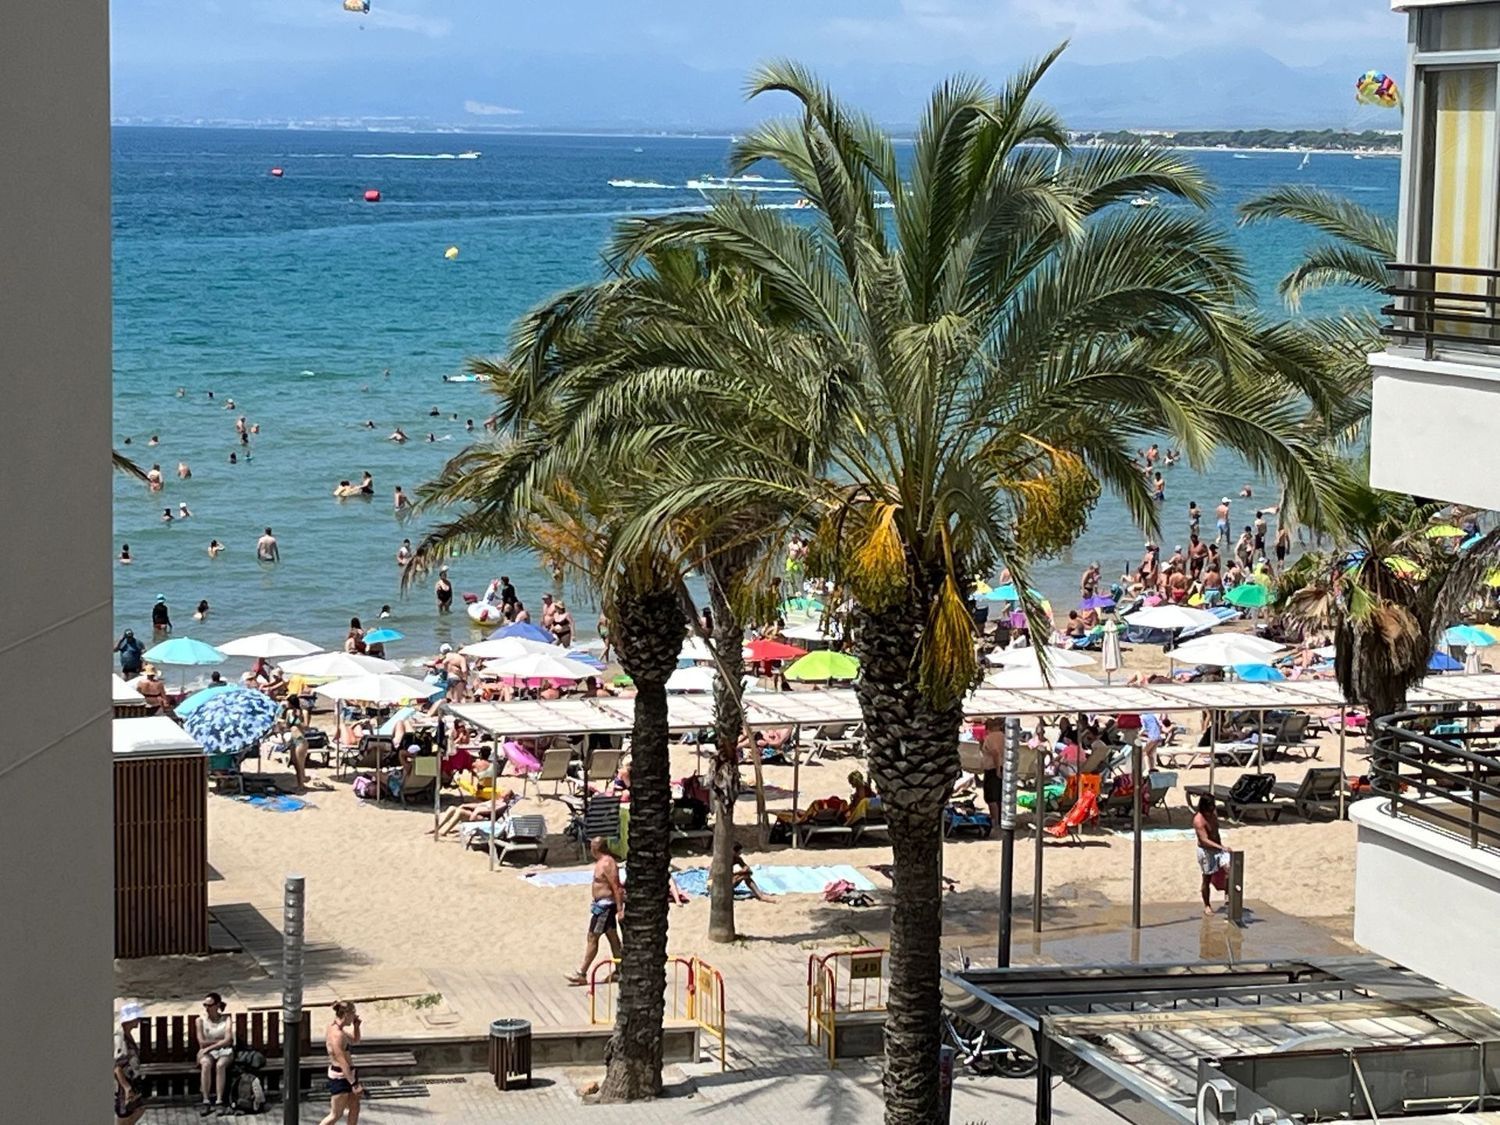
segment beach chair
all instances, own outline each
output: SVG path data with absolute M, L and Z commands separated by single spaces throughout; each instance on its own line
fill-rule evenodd
M 889 842 L 889 827 L 883 807 L 878 797 L 861 801 L 849 811 L 846 821 L 853 830 L 852 845 L 862 845 L 867 842 Z
M 620 762 L 624 752 L 620 750 L 607 750 L 602 749 L 593 751 L 586 763 L 580 765 L 576 773 L 567 773 L 564 778 L 576 794 L 586 790 L 591 783 L 602 784 L 613 780 L 618 771 Z
M 435 791 L 439 780 L 440 761 L 435 754 L 426 754 L 412 758 L 412 773 L 403 786 L 399 795 L 399 801 L 404 807 L 420 803 L 432 804 L 436 795 Z
M 572 747 L 563 746 L 549 749 L 544 752 L 540 770 L 536 774 L 524 774 L 523 787 L 523 796 L 533 780 L 539 785 L 550 780 L 554 784 L 553 797 L 558 796 L 560 784 L 565 781 L 571 782 L 569 772 L 573 757 Z
M 960 768 L 965 772 L 979 776 L 984 773 L 984 765 L 982 747 L 978 742 L 968 741 L 960 741 L 958 745 Z
M 1275 750 L 1286 757 L 1295 754 L 1305 760 L 1319 756 L 1319 747 L 1316 739 L 1307 738 L 1312 719 L 1307 713 L 1293 712 L 1283 717 L 1275 733 Z
M 1211 796 L 1215 803 L 1231 820 L 1244 821 L 1251 814 L 1273 822 L 1278 820 L 1285 806 L 1272 801 L 1271 796 L 1275 780 L 1274 775 L 1247 773 L 1242 775 L 1230 786 L 1191 785 L 1185 788 L 1184 797 L 1190 809 L 1194 808 L 1198 799 L 1205 795 Z
M 478 821 L 462 826 L 459 837 L 469 846 L 487 848 L 498 865 L 511 855 L 533 856 L 536 863 L 544 863 L 548 853 L 545 818 L 534 814 L 523 816 L 508 815 L 498 822 L 492 835 L 489 821 Z
M 987 811 L 981 810 L 972 800 L 950 803 L 944 810 L 944 836 L 951 838 L 961 835 L 971 835 L 979 837 L 989 837 L 992 831 L 992 821 Z
M 1097 790 L 1085 789 L 1082 794 L 1058 820 L 1046 829 L 1047 833 L 1057 839 L 1068 839 L 1070 843 L 1082 844 L 1081 828 L 1087 822 L 1097 823 L 1100 817 L 1100 809 Z
M 674 803 L 671 815 L 671 831 L 669 844 L 684 843 L 703 845 L 712 844 L 713 832 L 711 821 L 698 828 L 701 812 L 686 804 Z
M 568 802 L 574 813 L 566 831 L 578 844 L 582 855 L 587 856 L 589 841 L 597 836 L 612 840 L 619 837 L 621 830 L 621 801 L 619 797 L 598 795 L 588 799 L 586 808 L 580 803 Z
M 1326 812 L 1337 818 L 1341 796 L 1346 805 L 1352 796 L 1342 770 L 1337 767 L 1313 767 L 1306 772 L 1299 783 L 1277 782 L 1272 789 L 1273 799 L 1291 807 L 1299 814 L 1310 820 L 1315 813 Z
M 861 751 L 863 740 L 863 724 L 828 724 L 816 729 L 811 738 L 811 748 L 807 758 L 808 763 L 819 761 L 826 756 L 856 755 Z
M 242 770 L 242 757 L 239 753 L 227 752 L 207 755 L 207 775 L 209 783 L 219 791 L 231 786 L 239 796 L 245 794 L 244 776 Z

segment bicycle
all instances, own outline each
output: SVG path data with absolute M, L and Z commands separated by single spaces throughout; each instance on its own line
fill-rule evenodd
M 992 1043 L 987 1032 L 954 1015 L 945 1008 L 943 1015 L 946 1042 L 956 1050 L 957 1056 L 967 1068 L 980 1075 L 1013 1078 L 1025 1078 L 1034 1075 L 1039 1067 L 1036 1059 L 1002 1041 Z M 968 969 L 971 962 L 961 947 L 958 952 L 963 969 Z

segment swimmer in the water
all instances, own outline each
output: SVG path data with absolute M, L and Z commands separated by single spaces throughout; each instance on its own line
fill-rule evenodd
M 168 523 L 173 522 L 174 518 L 173 514 L 170 508 L 164 508 L 161 518 L 161 522 Z
M 333 492 L 333 497 L 341 499 L 348 498 L 359 494 L 358 488 L 352 484 L 350 480 L 345 479 L 340 481 Z
M 249 447 L 249 433 L 242 430 L 239 434 L 239 440 L 242 447 Z
M 207 390 L 207 397 L 209 400 L 213 400 L 215 396 L 213 390 Z
M 402 542 L 396 554 L 396 561 L 399 566 L 405 566 L 409 561 L 412 555 L 412 549 L 410 539 L 406 538 Z
M 364 495 L 373 496 L 374 490 L 373 477 L 368 471 L 364 471 L 362 475 L 362 479 L 359 486 L 359 492 Z
M 474 428 L 474 423 L 472 419 L 468 419 L 465 424 L 465 428 L 467 432 L 473 432 Z
M 426 440 L 430 443 L 435 443 L 437 439 L 433 432 L 429 432 Z
M 128 543 L 122 545 L 121 552 L 118 561 L 121 565 L 130 565 L 133 561 Z
M 201 621 L 205 620 L 209 612 L 210 608 L 208 601 L 205 599 L 199 602 L 193 615 L 195 620 Z
M 225 407 L 226 410 L 232 410 L 236 409 L 234 399 L 230 398 L 226 400 Z
M 383 374 L 383 378 L 389 379 L 390 375 L 390 368 L 385 368 Z
M 176 471 L 179 478 L 183 480 L 190 479 L 192 475 L 191 469 L 185 461 L 180 461 Z
M 238 464 L 238 459 L 236 452 L 231 452 L 228 457 L 228 462 L 231 464 Z
M 184 398 L 186 394 L 185 388 L 180 386 L 179 387 L 176 392 L 176 397 L 180 398 Z
M 217 558 L 224 548 L 222 544 L 216 539 L 211 539 L 207 549 L 208 554 L 211 559 Z
M 260 434 L 260 423 L 255 423 L 250 425 L 250 432 L 253 434 Z
M 398 443 L 404 443 L 409 439 L 402 429 L 398 426 L 390 435 L 389 439 Z
M 1251 486 L 1247 484 L 1241 490 L 1239 494 L 1242 498 L 1250 498 L 1254 495 Z
M 152 434 L 147 443 L 148 447 L 155 447 L 159 445 L 159 438 L 156 434 Z
M 364 424 L 364 428 L 371 430 L 375 429 L 375 423 L 371 420 L 366 420 L 368 421 Z
M 396 485 L 393 498 L 394 510 L 398 513 L 408 509 L 411 503 L 400 485 Z
M 185 502 L 179 502 L 177 514 L 177 519 L 183 519 L 190 518 L 192 514 Z
M 435 417 L 440 416 L 440 410 L 435 406 L 429 410 L 429 416 Z
M 153 492 L 158 492 L 162 490 L 163 486 L 163 479 L 159 464 L 153 464 L 151 468 L 146 475 L 147 479 L 148 489 Z
M 378 615 L 380 619 L 385 619 L 392 616 L 391 606 L 388 604 L 383 604 Z
M 128 436 L 123 439 L 123 444 L 128 445 L 132 444 L 132 438 Z

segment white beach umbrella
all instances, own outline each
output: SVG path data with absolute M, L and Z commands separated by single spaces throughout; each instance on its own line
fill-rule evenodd
M 1102 664 L 1106 674 L 1106 680 L 1110 679 L 1111 674 L 1123 666 L 1123 661 L 1119 636 L 1120 630 L 1116 621 L 1110 619 L 1105 622 L 1104 628 L 1102 654 Z
M 987 686 L 999 688 L 1090 687 L 1101 686 L 1101 681 L 1094 677 L 1067 667 L 1054 668 L 1044 674 L 1039 666 L 1017 666 L 1004 669 L 987 677 L 984 682 Z
M 843 633 L 837 625 L 829 622 L 827 632 L 819 622 L 809 621 L 803 624 L 789 625 L 781 631 L 781 638 L 790 641 L 809 641 L 830 644 L 838 640 Z
M 574 681 L 599 676 L 599 671 L 595 668 L 564 656 L 545 653 L 535 653 L 525 655 L 501 662 L 490 669 L 496 674 L 525 680 L 542 679 L 557 681 Z
M 399 673 L 401 666 L 396 662 L 360 654 L 347 653 L 340 651 L 302 657 L 286 661 L 281 665 L 285 672 L 311 678 L 325 678 L 332 679 L 373 674 Z
M 696 662 L 709 662 L 714 659 L 712 651 L 704 639 L 696 635 L 686 637 L 679 653 L 678 659 Z
M 987 658 L 990 663 L 1008 667 L 1038 667 L 1041 659 L 1040 650 L 1034 645 L 1000 649 L 991 652 Z M 1045 651 L 1048 665 L 1052 668 L 1074 668 L 1094 665 L 1094 659 L 1091 655 L 1074 650 L 1048 646 Z
M 322 646 L 291 636 L 275 632 L 269 632 L 242 637 L 217 646 L 220 651 L 230 656 L 275 660 L 312 655 L 323 651 Z
M 1128 624 L 1145 628 L 1173 630 L 1208 628 L 1219 624 L 1219 619 L 1210 612 L 1183 606 L 1169 605 L 1159 605 L 1139 610 L 1127 616 L 1125 620 Z
M 1269 659 L 1286 651 L 1285 646 L 1246 634 L 1229 633 L 1212 635 L 1188 641 L 1172 650 L 1170 656 L 1175 662 L 1216 666 L 1226 666 L 1249 663 L 1266 663 Z
M 713 691 L 717 673 L 712 668 L 695 665 L 676 669 L 669 677 L 665 685 L 668 692 L 675 693 L 704 693 Z
M 338 679 L 315 688 L 316 693 L 331 699 L 377 704 L 393 704 L 411 701 L 426 701 L 442 691 L 434 685 L 407 676 L 388 674 L 365 674 Z
M 465 646 L 459 650 L 463 656 L 484 660 L 507 660 L 533 654 L 555 652 L 558 646 L 520 637 L 511 636 L 486 640 Z

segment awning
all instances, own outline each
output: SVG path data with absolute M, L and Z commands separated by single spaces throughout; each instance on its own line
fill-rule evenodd
M 160 757 L 201 755 L 205 752 L 203 746 L 174 721 L 162 715 L 116 719 L 112 721 L 113 757 Z

